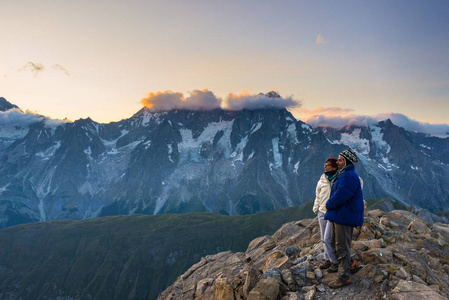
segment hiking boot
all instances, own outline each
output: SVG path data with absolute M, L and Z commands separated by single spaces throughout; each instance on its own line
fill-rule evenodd
M 332 263 L 330 267 L 327 270 L 328 273 L 334 273 L 338 272 L 338 264 L 336 264 Z
M 359 271 L 361 267 L 358 264 L 357 266 L 357 262 L 358 261 L 354 260 L 350 267 L 350 273 L 353 274 Z
M 332 281 L 327 285 L 331 288 L 336 289 L 334 288 L 339 288 L 350 284 L 350 279 L 346 280 L 347 281 L 342 281 L 338 279 Z
M 327 268 L 331 267 L 332 263 L 328 260 L 326 262 L 319 266 L 321 267 L 318 268 L 323 269 L 329 269 Z

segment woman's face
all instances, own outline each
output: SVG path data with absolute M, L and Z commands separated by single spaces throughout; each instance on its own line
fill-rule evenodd
M 330 162 L 325 162 L 324 167 L 324 172 L 327 172 L 332 171 L 337 169 L 331 165 Z
M 343 169 L 341 168 L 345 167 L 346 163 L 344 158 L 340 155 L 339 156 L 337 160 L 337 164 L 339 169 Z

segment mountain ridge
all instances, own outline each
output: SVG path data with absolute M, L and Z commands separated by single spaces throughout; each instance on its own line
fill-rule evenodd
M 35 118 L 36 122 L 22 126 L 10 126 L 0 136 L 0 227 L 35 221 L 62 219 L 82 219 L 111 215 L 150 214 L 207 211 L 231 215 L 241 215 L 299 205 L 314 197 L 316 182 L 322 172 L 322 162 L 331 154 L 335 156 L 348 147 L 354 148 L 362 162 L 355 169 L 365 182 L 364 191 L 365 198 L 380 198 L 391 197 L 408 205 L 415 205 L 435 212 L 449 210 L 449 175 L 446 167 L 449 163 L 449 140 L 406 131 L 388 121 L 367 127 L 351 126 L 339 129 L 327 128 L 314 128 L 295 118 L 285 109 L 276 108 L 233 111 L 218 109 L 208 111 L 178 110 L 156 112 L 144 107 L 130 118 L 107 124 L 100 124 L 88 118 L 70 122 L 52 122 L 44 117 Z

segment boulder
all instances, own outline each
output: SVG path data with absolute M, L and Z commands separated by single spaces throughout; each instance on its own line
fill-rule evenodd
M 430 287 L 426 285 L 417 282 L 402 280 L 400 280 L 396 287 L 391 291 L 390 299 L 399 300 L 421 300 L 425 299 L 440 300 L 447 300 L 447 298 L 441 295 Z
M 394 210 L 384 215 L 384 217 L 394 221 L 400 225 L 407 227 L 412 221 L 418 219 L 422 221 L 422 222 L 426 222 L 411 212 L 406 211 L 402 210 Z
M 231 286 L 228 282 L 227 278 L 220 278 L 215 281 L 215 292 L 214 299 L 230 300 L 234 300 L 235 299 L 234 295 L 234 291 Z
M 362 256 L 363 261 L 365 264 L 370 263 L 380 263 L 382 264 L 391 263 L 393 259 L 393 255 L 391 250 L 386 248 L 374 248 L 376 249 L 371 249 L 363 253 Z
M 266 262 L 264 268 L 263 266 L 263 270 L 264 274 L 269 267 L 282 268 L 288 268 L 292 266 L 293 266 L 293 264 L 286 255 L 279 251 L 275 251 L 266 258 Z
M 412 278 L 410 274 L 406 271 L 405 270 L 405 269 L 401 267 L 395 274 L 396 277 L 406 280 L 411 280 Z
M 369 216 L 378 218 L 382 217 L 385 213 L 385 212 L 379 209 L 375 209 L 373 210 L 369 210 L 367 213 Z
M 294 235 L 303 229 L 302 227 L 295 224 L 295 222 L 291 222 L 283 225 L 280 229 L 275 232 L 272 236 L 273 241 L 277 242 L 285 239 Z
M 449 224 L 437 223 L 435 223 L 432 227 L 431 229 L 433 234 L 437 236 L 439 245 L 443 247 L 445 246 L 449 246 Z
M 278 281 L 273 277 L 271 277 L 266 279 L 262 279 L 253 290 L 249 293 L 248 300 L 276 300 L 279 295 L 280 289 L 280 285 Z M 215 299 L 219 299 L 221 298 L 217 298 Z
M 257 285 L 258 281 L 258 271 L 254 268 L 250 268 L 246 275 L 246 276 L 243 288 L 243 293 L 245 298 L 247 298 L 252 289 Z
M 407 230 L 415 234 L 430 234 L 431 230 L 427 224 L 427 223 L 419 219 L 415 219 L 408 225 Z

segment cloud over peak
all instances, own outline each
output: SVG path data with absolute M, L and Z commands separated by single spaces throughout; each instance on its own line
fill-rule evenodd
M 171 110 L 180 109 L 203 110 L 212 110 L 220 107 L 221 100 L 215 96 L 212 92 L 205 89 L 202 90 L 195 90 L 190 93 L 190 96 L 186 97 L 180 92 L 173 92 L 169 90 L 163 92 L 149 93 L 148 97 L 141 99 L 141 103 L 152 110 L 157 111 Z
M 426 122 L 420 122 L 399 113 L 388 112 L 375 114 L 370 116 L 352 114 L 350 109 L 344 109 L 336 107 L 330 108 L 324 108 L 320 107 L 312 111 L 304 110 L 299 111 L 302 120 L 314 127 L 325 127 L 340 128 L 349 125 L 359 125 L 364 126 L 371 125 L 375 125 L 381 121 L 389 119 L 396 125 L 402 127 L 407 131 L 420 132 L 437 136 L 447 136 L 449 132 L 449 124 L 433 124 Z
M 179 109 L 200 110 L 212 110 L 217 108 L 221 108 L 229 110 L 233 110 L 250 109 L 250 110 L 272 108 L 280 108 L 297 107 L 301 103 L 292 99 L 292 97 L 284 98 L 280 97 L 276 92 L 270 92 L 266 94 L 251 94 L 247 91 L 243 91 L 238 94 L 230 93 L 226 96 L 226 99 L 222 99 L 214 95 L 214 93 L 206 89 L 202 90 L 195 90 L 191 92 L 189 96 L 185 97 L 182 93 L 178 92 L 167 91 L 163 92 L 149 93 L 147 97 L 142 99 L 141 103 L 152 110 L 159 111 Z
M 251 94 L 245 90 L 238 94 L 228 93 L 227 97 L 224 103 L 224 107 L 231 110 L 237 110 L 246 109 L 253 110 L 260 109 L 279 108 L 277 109 L 299 106 L 300 102 L 292 99 L 292 97 L 283 98 L 279 96 L 276 92 L 270 92 L 266 94 L 261 93 L 259 94 Z

